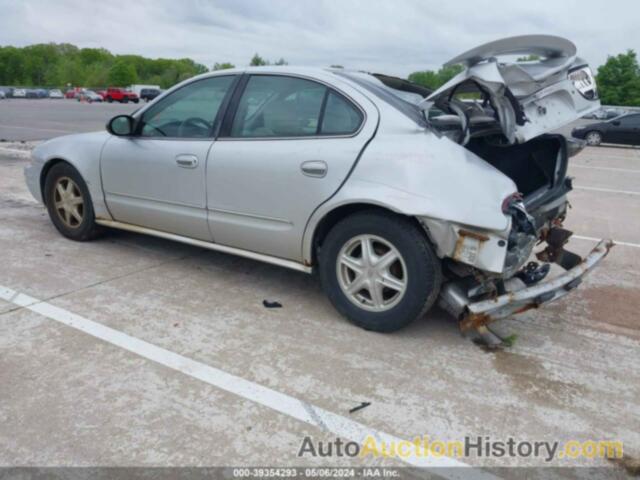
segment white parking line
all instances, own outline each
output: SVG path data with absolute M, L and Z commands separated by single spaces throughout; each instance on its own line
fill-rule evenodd
M 599 238 L 586 236 L 576 235 L 575 234 L 571 236 L 572 239 L 576 239 L 580 240 L 600 242 L 603 239 Z M 613 240 L 614 244 L 617 245 L 631 247 L 636 248 L 640 248 L 640 244 Z
M 272 389 L 183 356 L 70 312 L 61 308 L 0 285 L 0 298 L 46 317 L 169 368 L 308 424 L 334 435 L 362 444 L 367 437 L 372 437 L 387 445 L 405 441 L 397 437 L 368 427 L 360 423 Z M 499 478 L 489 473 L 475 468 L 471 470 L 470 465 L 450 457 L 421 456 L 414 455 L 401 459 L 411 466 L 435 469 L 441 467 L 449 468 L 433 471 L 436 475 L 456 480 L 470 478 L 491 480 Z M 449 467 L 469 467 L 455 469 Z
M 613 189 L 603 188 L 597 187 L 577 186 L 572 187 L 578 190 L 597 191 L 601 192 L 612 193 L 632 195 L 640 195 L 640 192 L 636 191 L 619 190 Z
M 608 158 L 612 158 L 628 160 L 637 160 L 637 156 L 640 154 L 640 150 L 636 149 L 623 149 L 621 150 L 629 151 L 631 155 L 619 155 L 608 153 L 605 151 L 601 153 L 593 151 L 595 152 L 585 150 L 579 154 L 576 158 L 588 157 L 596 159 Z
M 629 173 L 635 173 L 640 174 L 640 169 L 628 169 L 612 167 L 603 167 L 586 165 L 572 164 L 571 163 L 570 168 L 575 168 L 594 169 L 607 171 L 611 171 Z
M 0 153 L 5 153 L 10 155 L 23 157 L 26 158 L 30 158 L 31 156 L 31 150 L 26 150 L 16 149 L 4 147 L 0 147 Z
M 64 133 L 74 133 L 77 131 L 65 129 L 67 130 L 60 129 L 44 128 L 24 126 L 8 125 L 4 124 L 0 124 L 0 128 L 16 129 L 29 130 L 46 131 Z

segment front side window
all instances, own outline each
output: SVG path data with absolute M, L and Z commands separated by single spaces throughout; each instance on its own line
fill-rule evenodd
M 325 93 L 327 89 L 324 85 L 303 79 L 280 76 L 267 76 L 259 75 L 250 77 L 248 82 L 238 105 L 231 130 L 231 137 L 295 137 L 316 135 L 318 130 L 318 123 Z
M 152 107 L 144 113 L 141 120 L 140 135 L 146 137 L 195 138 L 207 138 L 212 136 L 214 123 L 224 99 L 234 80 L 234 75 L 208 78 L 191 83 L 174 92 Z
M 631 127 L 640 126 L 640 115 L 630 115 L 630 116 L 622 118 L 621 121 L 621 125 Z

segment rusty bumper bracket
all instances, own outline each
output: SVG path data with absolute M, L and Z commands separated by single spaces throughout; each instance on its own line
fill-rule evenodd
M 583 259 L 571 252 L 567 252 L 562 249 L 563 242 L 555 245 L 557 255 L 552 260 L 560 260 L 560 265 L 565 264 L 564 257 L 569 253 L 566 264 L 573 266 L 562 274 L 550 280 L 501 295 L 491 299 L 470 303 L 466 307 L 461 319 L 460 327 L 463 332 L 473 328 L 482 330 L 490 322 L 529 310 L 563 297 L 581 283 L 583 277 L 602 261 L 614 244 L 612 240 L 601 240 L 591 252 Z M 575 264 L 574 256 L 581 260 Z

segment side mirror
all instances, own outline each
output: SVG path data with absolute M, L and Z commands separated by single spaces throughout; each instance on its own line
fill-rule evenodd
M 134 128 L 134 119 L 129 115 L 119 115 L 114 117 L 107 123 L 106 127 L 107 131 L 113 135 L 118 136 L 129 136 L 133 134 Z
M 614 121 L 613 120 L 612 125 L 616 126 L 620 126 L 620 121 Z

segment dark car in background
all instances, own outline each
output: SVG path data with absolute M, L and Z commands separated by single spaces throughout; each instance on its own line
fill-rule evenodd
M 144 100 L 144 101 L 148 102 L 154 99 L 160 95 L 161 94 L 161 90 L 160 89 L 152 88 L 144 88 L 140 90 L 140 99 Z
M 586 140 L 588 145 L 598 145 L 602 143 L 608 143 L 632 145 L 640 145 L 640 113 L 630 113 L 602 122 L 593 123 L 573 129 L 572 134 L 573 137 Z

